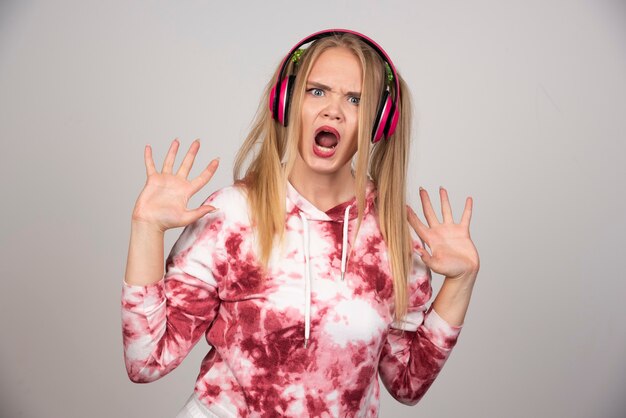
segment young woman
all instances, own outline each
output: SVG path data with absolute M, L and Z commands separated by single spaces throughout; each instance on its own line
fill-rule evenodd
M 134 207 L 128 262 L 122 296 L 122 311 L 125 363 L 132 382 L 151 382 L 174 370 L 203 334 L 211 347 L 203 361 L 193 394 L 178 417 L 376 417 L 379 409 L 379 376 L 392 397 L 409 406 L 419 402 L 442 368 L 459 336 L 479 267 L 479 257 L 469 235 L 472 200 L 468 197 L 460 223 L 454 223 L 447 193 L 440 188 L 443 222 L 439 222 L 425 190 L 419 190 L 427 227 L 406 204 L 405 190 L 411 120 L 409 90 L 383 49 L 365 35 L 346 30 L 328 30 L 306 37 L 288 53 L 267 87 L 253 127 L 236 160 L 234 185 L 216 191 L 196 210 L 186 210 L 188 200 L 210 180 L 219 163 L 215 159 L 195 180 L 187 180 L 200 143 L 193 142 L 176 174 L 172 171 L 179 143 L 174 139 L 160 173 L 155 169 L 150 146 L 144 149 L 148 180 Z M 163 236 L 166 229 L 186 226 L 166 260 L 164 273 Z M 440 291 L 431 306 L 431 270 L 446 276 Z M 408 226 L 412 227 L 420 239 L 413 239 Z

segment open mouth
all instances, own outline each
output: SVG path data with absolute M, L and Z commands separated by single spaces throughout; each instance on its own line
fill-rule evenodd
M 326 126 L 316 129 L 315 140 L 316 145 L 326 151 L 332 151 L 338 145 L 340 137 L 339 133 L 333 128 Z

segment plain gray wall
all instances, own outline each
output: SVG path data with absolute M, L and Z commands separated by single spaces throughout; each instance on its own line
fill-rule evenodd
M 313 2 L 77 1 L 5 1 L 0 4 L 0 154 L 2 266 L 0 285 L 0 410 L 2 417 L 173 417 L 192 390 L 207 344 L 202 340 L 179 368 L 155 384 L 139 385 L 129 382 L 123 365 L 120 317 L 120 295 L 129 239 L 131 210 L 144 182 L 143 147 L 151 142 L 159 168 L 172 138 L 179 136 L 185 152 L 195 137 L 203 142 L 191 176 L 195 177 L 214 156 L 221 156 L 221 167 L 214 180 L 194 197 L 189 207 L 197 207 L 213 190 L 230 184 L 233 158 L 249 127 L 266 81 L 287 50 L 302 37 L 321 29 L 344 26 L 368 34 L 386 49 L 410 86 L 415 106 L 410 190 L 411 202 L 421 215 L 417 188 L 424 185 L 435 198 L 438 185 L 447 186 L 457 223 L 467 195 L 475 198 L 471 232 L 481 257 L 481 269 L 459 343 L 437 380 L 417 407 L 403 407 L 382 390 L 381 417 L 626 417 L 625 235 L 626 123 L 626 8 L 623 1 L 317 1 Z M 181 229 L 166 234 L 167 253 Z M 434 275 L 435 293 L 443 279 Z

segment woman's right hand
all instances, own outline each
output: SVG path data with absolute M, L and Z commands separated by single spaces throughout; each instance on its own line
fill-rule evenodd
M 147 181 L 135 204 L 132 216 L 132 221 L 147 224 L 163 232 L 168 229 L 185 226 L 217 208 L 209 205 L 202 205 L 198 208 L 191 210 L 187 210 L 187 205 L 190 198 L 205 185 L 213 176 L 219 164 L 219 159 L 212 160 L 199 176 L 190 181 L 187 179 L 196 155 L 200 146 L 199 140 L 195 140 L 190 147 L 176 174 L 172 174 L 174 162 L 179 145 L 179 141 L 174 139 L 166 156 L 161 173 L 156 170 L 152 156 L 152 151 L 149 144 L 145 146 L 144 154 L 147 176 Z

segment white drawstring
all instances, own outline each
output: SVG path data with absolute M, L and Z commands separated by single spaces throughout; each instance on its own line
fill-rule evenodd
M 299 212 L 303 223 L 303 242 L 305 261 L 305 336 L 304 347 L 306 348 L 310 337 L 311 295 L 310 241 L 309 234 L 308 220 L 303 212 Z M 344 216 L 342 248 L 341 275 L 341 279 L 343 282 L 345 276 L 347 257 L 348 237 L 349 213 L 351 206 L 348 206 L 345 211 Z
M 346 209 L 344 215 L 343 232 L 342 249 L 341 272 L 341 280 L 343 281 L 344 279 L 346 268 L 347 249 L 348 245 L 348 236 L 349 216 L 349 212 L 351 208 L 350 204 Z
M 303 223 L 303 241 L 305 260 L 305 339 L 304 346 L 306 349 L 310 334 L 310 296 L 311 292 L 310 273 L 310 267 L 309 238 L 308 221 L 304 213 L 300 212 Z

